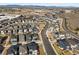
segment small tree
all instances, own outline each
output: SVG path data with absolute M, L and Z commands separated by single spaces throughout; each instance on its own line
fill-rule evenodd
M 79 27 L 78 26 L 75 30 L 75 31 L 79 31 Z

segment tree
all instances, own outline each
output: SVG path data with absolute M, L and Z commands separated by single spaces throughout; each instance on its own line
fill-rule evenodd
M 79 27 L 78 26 L 75 30 L 75 31 L 79 31 Z

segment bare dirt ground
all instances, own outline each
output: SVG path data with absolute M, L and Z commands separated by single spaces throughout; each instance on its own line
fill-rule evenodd
M 70 25 L 70 27 L 73 29 L 77 29 L 75 28 L 79 27 L 79 14 L 72 14 L 68 17 L 70 17 L 68 21 Z
M 72 13 L 68 13 L 70 14 L 66 14 L 59 16 L 62 17 L 67 17 L 68 18 L 67 22 L 68 20 L 69 25 L 72 30 L 77 29 L 75 28 L 79 27 L 79 13 L 74 13 L 76 14 Z

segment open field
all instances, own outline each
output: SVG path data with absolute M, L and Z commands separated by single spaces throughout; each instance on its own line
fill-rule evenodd
M 67 20 L 70 28 L 73 30 L 77 28 L 78 26 L 79 28 L 79 13 L 71 13 L 67 14 L 64 14 L 59 17 L 65 17 L 69 20 Z

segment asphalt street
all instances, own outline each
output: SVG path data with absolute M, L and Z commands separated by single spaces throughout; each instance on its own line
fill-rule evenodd
M 43 29 L 41 33 L 42 37 L 42 38 L 44 45 L 47 55 L 56 55 L 56 54 L 53 49 L 46 35 L 46 31 L 48 28 L 48 22 L 47 24 L 44 29 Z

